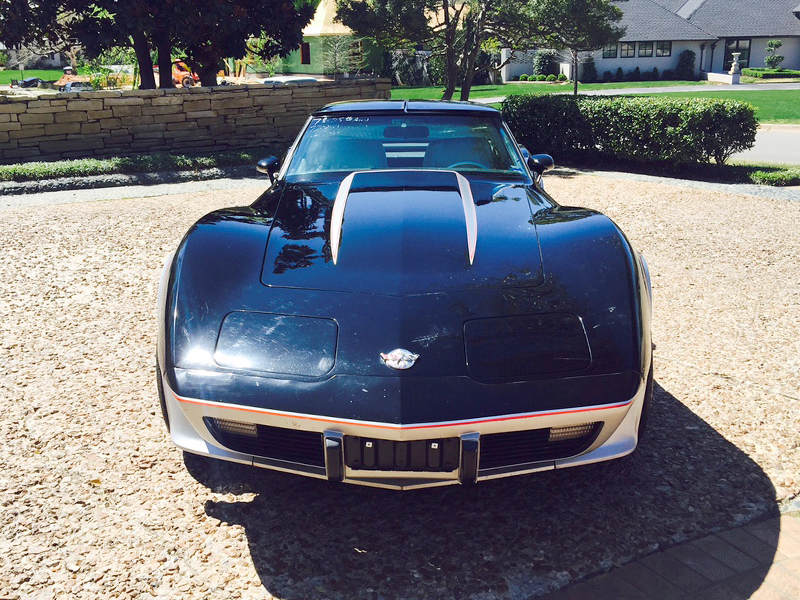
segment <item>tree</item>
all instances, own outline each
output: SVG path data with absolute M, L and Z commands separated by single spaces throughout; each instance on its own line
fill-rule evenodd
M 363 40 L 349 35 L 325 36 L 322 43 L 322 55 L 323 73 L 336 76 L 343 73 L 357 72 L 364 68 L 366 63 L 363 51 Z
M 533 18 L 540 28 L 546 32 L 546 43 L 560 50 L 568 50 L 572 64 L 574 88 L 574 95 L 577 95 L 578 81 L 578 67 L 580 60 L 580 53 L 595 51 L 608 44 L 618 42 L 625 33 L 625 28 L 618 25 L 623 15 L 622 11 L 609 0 L 530 0 L 530 6 Z
M 358 35 L 374 39 L 378 45 L 393 49 L 407 49 L 424 46 L 443 59 L 445 87 L 442 99 L 452 99 L 460 74 L 463 78 L 460 99 L 467 100 L 475 77 L 478 73 L 498 67 L 489 64 L 477 65 L 480 50 L 488 46 L 516 47 L 536 29 L 523 2 L 516 0 L 337 0 L 337 19 L 350 28 Z
M 185 53 L 187 61 L 199 74 L 203 85 L 215 85 L 217 72 L 224 57 L 243 57 L 248 49 L 248 39 L 262 37 L 266 39 L 258 54 L 268 58 L 275 55 L 285 56 L 301 44 L 301 30 L 313 18 L 314 7 L 306 0 L 0 0 L 0 42 L 12 46 L 29 41 L 79 41 L 89 58 L 94 58 L 103 52 L 116 46 L 132 47 L 135 51 L 144 89 L 156 87 L 150 50 L 154 46 L 158 51 L 158 60 L 162 87 L 172 87 L 172 56 L 173 48 Z
M 782 42 L 779 40 L 769 40 L 767 43 L 766 50 L 768 54 L 764 60 L 765 66 L 772 69 L 780 69 L 780 65 L 785 57 L 777 54 L 777 50 L 782 46 Z
M 186 56 L 186 62 L 199 74 L 202 85 L 216 85 L 216 73 L 221 69 L 223 57 L 243 57 L 250 51 L 259 56 L 266 59 L 276 56 L 286 57 L 293 50 L 298 49 L 302 40 L 302 30 L 310 21 L 314 14 L 314 7 L 304 0 L 295 3 L 281 0 L 174 0 L 182 5 L 182 15 L 191 15 L 190 26 L 180 21 L 174 36 L 176 46 L 182 48 Z M 247 44 L 250 39 L 262 39 L 257 48 Z
M 695 79 L 695 66 L 696 54 L 691 50 L 686 49 L 679 56 L 678 63 L 676 68 L 675 75 L 678 80 L 691 80 Z

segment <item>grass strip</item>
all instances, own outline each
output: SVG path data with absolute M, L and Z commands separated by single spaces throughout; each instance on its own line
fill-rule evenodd
M 800 168 L 789 168 L 772 171 L 760 170 L 753 171 L 750 175 L 751 181 L 758 184 L 776 186 L 791 186 L 800 185 Z
M 0 181 L 10 181 L 19 182 L 67 177 L 80 177 L 113 174 L 126 174 L 147 173 L 163 171 L 198 171 L 207 169 L 250 164 L 254 164 L 261 158 L 268 155 L 270 151 L 261 151 L 257 154 L 251 151 L 227 151 L 205 155 L 187 155 L 160 153 L 122 157 L 98 158 L 88 158 L 47 162 L 30 162 L 4 165 L 0 165 Z
M 556 82 L 550 83 L 529 81 L 500 84 L 473 86 L 470 91 L 470 100 L 481 98 L 502 97 L 513 95 L 529 93 L 572 93 L 573 86 L 572 82 Z M 635 88 L 668 87 L 683 86 L 689 85 L 702 87 L 709 84 L 703 81 L 657 81 L 641 82 L 620 82 L 589 84 L 579 83 L 579 93 L 592 90 L 609 90 Z M 391 92 L 392 99 L 441 99 L 444 91 L 443 86 L 393 86 Z M 453 99 L 459 99 L 460 88 L 456 88 Z
M 800 185 L 800 167 L 772 165 L 727 164 L 723 165 L 707 164 L 675 165 L 664 163 L 644 163 L 632 161 L 601 161 L 586 163 L 571 161 L 556 162 L 569 167 L 625 172 L 638 174 L 714 183 L 748 184 L 752 183 L 777 187 Z

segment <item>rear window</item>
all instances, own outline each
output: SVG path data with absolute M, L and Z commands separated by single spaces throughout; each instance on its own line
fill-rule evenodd
M 479 171 L 524 173 L 522 162 L 508 134 L 501 125 L 500 120 L 473 116 L 409 115 L 396 116 L 378 115 L 324 117 L 313 119 L 299 143 L 286 172 L 287 179 L 296 176 L 306 177 L 314 173 L 347 172 L 363 170 L 401 168 L 406 169 L 445 169 L 461 171 Z

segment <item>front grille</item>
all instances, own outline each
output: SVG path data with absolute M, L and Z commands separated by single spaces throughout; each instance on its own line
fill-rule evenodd
M 321 433 L 266 426 L 208 417 L 204 417 L 204 422 L 215 439 L 226 448 L 240 453 L 320 467 L 325 467 L 323 438 Z
M 602 424 L 598 422 L 589 424 L 587 433 L 568 439 L 558 439 L 551 441 L 550 428 L 504 433 L 482 435 L 480 439 L 480 470 L 566 458 L 579 454 L 588 448 L 596 438 Z
M 459 456 L 459 438 L 448 438 L 400 442 L 357 437 L 353 436 L 345 436 L 345 464 L 352 469 L 369 470 L 430 472 L 452 472 L 458 468 Z

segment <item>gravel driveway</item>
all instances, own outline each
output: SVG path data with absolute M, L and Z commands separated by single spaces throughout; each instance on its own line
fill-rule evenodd
M 162 260 L 196 218 L 215 207 L 252 202 L 258 189 L 1 210 L 0 215 L 0 533 L 0 598 L 332 598 L 528 598 L 680 542 L 776 513 L 780 504 L 800 492 L 800 203 L 740 196 L 647 183 L 576 175 L 547 178 L 549 192 L 563 203 L 599 208 L 617 221 L 649 261 L 655 297 L 656 395 L 650 436 L 630 461 L 490 482 L 470 488 L 448 488 L 402 493 L 330 484 L 282 474 L 187 460 L 171 445 L 158 413 L 154 378 L 156 287 Z

